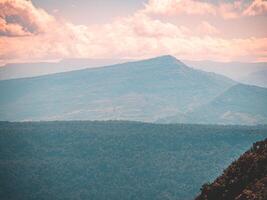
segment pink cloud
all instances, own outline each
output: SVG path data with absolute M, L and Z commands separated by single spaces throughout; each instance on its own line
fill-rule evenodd
M 239 0 L 240 1 L 236 1 L 229 3 L 228 1 L 228 3 L 226 2 L 220 3 L 216 9 L 217 11 L 217 15 L 218 15 L 225 19 L 232 19 L 239 18 L 241 16 L 243 8 L 245 5 L 243 1 Z
M 1 35 L 16 36 L 25 36 L 30 35 L 30 33 L 24 30 L 22 26 L 18 25 L 19 24 L 8 23 L 2 18 L 0 18 L 0 37 Z
M 196 28 L 197 33 L 200 35 L 216 35 L 220 33 L 220 32 L 216 27 L 212 25 L 208 22 L 206 21 L 202 21 Z
M 245 15 L 252 16 L 266 14 L 267 12 L 267 1 L 265 0 L 255 0 L 246 8 L 248 9 L 244 10 L 243 14 Z
M 102 25 L 94 26 L 77 25 L 64 21 L 60 21 L 40 8 L 35 8 L 30 1 L 19 0 L 7 1 L 0 1 L 1 8 L 0 15 L 2 20 L 0 23 L 0 30 L 6 32 L 0 38 L 0 62 L 8 62 L 14 60 L 55 59 L 72 57 L 109 58 L 136 58 L 140 59 L 165 54 L 172 54 L 179 58 L 190 59 L 232 60 L 239 60 L 245 58 L 252 60 L 264 59 L 267 58 L 267 38 L 222 38 L 218 29 L 206 21 L 201 21 L 197 27 L 190 28 L 161 20 L 151 16 L 143 10 L 139 10 L 133 15 L 128 17 L 118 18 L 111 23 Z M 12 23 L 6 21 L 4 16 L 14 16 L 18 16 L 19 20 Z M 34 27 L 33 29 L 28 29 L 27 26 Z M 189 12 L 201 13 L 197 11 L 191 11 Z
M 225 19 L 230 19 L 239 18 L 243 16 L 254 16 L 259 15 L 266 14 L 267 10 L 267 0 L 253 0 L 249 3 L 244 0 L 239 0 L 231 2 L 225 2 L 221 1 L 219 4 L 210 3 L 198 0 L 149 0 L 144 11 L 145 13 L 150 14 L 163 15 L 167 16 L 174 15 L 181 15 L 185 14 L 190 15 L 206 15 L 219 16 Z
M 197 1 L 193 0 L 149 0 L 148 4 L 147 4 L 145 9 L 144 12 L 154 14 L 172 15 L 181 14 L 192 14 L 196 15 L 211 14 L 216 14 L 215 7 L 211 4 L 204 2 Z
M 12 36 L 26 36 L 37 33 L 45 31 L 55 20 L 52 16 L 48 14 L 42 9 L 34 7 L 31 1 L 19 0 L 0 0 L 0 31 L 1 35 Z

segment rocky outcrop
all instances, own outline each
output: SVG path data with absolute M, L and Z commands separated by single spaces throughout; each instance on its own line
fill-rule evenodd
M 248 151 L 243 154 L 239 159 L 235 161 L 225 170 L 221 176 L 216 179 L 213 183 L 209 184 L 204 184 L 201 189 L 201 194 L 195 200 L 266 200 L 267 198 L 267 138 L 266 140 L 254 143 L 252 148 Z

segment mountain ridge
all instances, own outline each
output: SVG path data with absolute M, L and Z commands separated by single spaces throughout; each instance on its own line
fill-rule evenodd
M 95 68 L 109 65 L 122 63 L 131 61 L 127 59 L 80 59 L 76 58 L 74 59 L 63 59 L 57 62 L 56 61 L 50 62 L 43 62 L 21 63 L 9 63 L 2 66 L 0 66 L 0 80 L 7 80 L 23 78 L 30 78 L 40 76 L 53 74 L 74 71 L 89 68 Z
M 35 77 L 0 81 L 0 89 L 3 94 L 0 98 L 0 120 L 20 121 L 39 120 L 121 120 L 152 122 L 158 122 L 162 119 L 177 115 L 185 119 L 174 121 L 168 119 L 167 123 L 195 123 L 195 121 L 186 114 L 204 106 L 238 83 L 228 78 L 214 73 L 206 72 L 188 67 L 173 56 L 167 55 L 159 57 L 138 61 L 136 61 L 97 68 L 85 69 Z M 213 119 L 209 118 L 206 123 L 212 122 Z
M 245 77 L 243 77 L 243 79 L 241 81 L 247 84 L 255 85 L 258 86 L 267 88 L 267 69 L 263 70 L 261 70 L 259 71 L 253 72 L 249 74 Z
M 180 121 L 184 123 L 192 122 L 196 123 L 206 123 L 211 122 L 217 124 L 239 124 L 248 125 L 267 124 L 267 111 L 266 107 L 267 103 L 267 88 L 249 85 L 239 83 L 231 87 L 221 94 L 216 97 L 211 101 L 199 108 L 188 114 L 184 118 L 179 120 L 176 116 L 170 117 L 167 119 L 161 119 L 163 122 Z
M 1 82 L 4 81 L 10 81 L 20 79 L 30 79 L 47 77 L 64 74 L 68 74 L 67 75 L 71 73 L 92 71 L 106 69 L 111 69 L 119 67 L 127 63 L 130 64 L 137 64 L 141 62 L 155 62 L 155 61 L 164 59 L 166 63 L 166 61 L 170 63 L 176 63 L 174 62 L 184 64 L 173 56 L 169 55 L 163 55 L 163 56 L 152 58 L 147 59 L 139 61 L 134 61 L 118 63 L 116 64 L 106 65 L 95 67 L 88 67 L 81 69 L 76 69 L 69 71 L 62 71 L 49 74 L 45 74 L 29 77 L 23 77 L 8 79 L 0 80 Z M 27 64 L 26 62 L 25 64 Z M 33 64 L 32 62 L 31 64 Z M 45 64 L 47 64 L 46 62 Z M 54 62 L 53 64 L 55 64 Z
M 226 62 L 210 61 L 208 60 L 198 61 L 182 60 L 185 64 L 195 69 L 201 69 L 208 72 L 214 72 L 228 77 L 236 81 L 243 83 L 249 83 L 244 80 L 249 74 L 250 74 L 261 71 L 267 69 L 267 62 L 234 62 L 236 61 L 230 62 Z M 256 84 L 259 86 L 261 85 Z

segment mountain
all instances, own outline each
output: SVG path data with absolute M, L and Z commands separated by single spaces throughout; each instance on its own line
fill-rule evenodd
M 212 72 L 226 76 L 234 80 L 244 83 L 251 83 L 258 86 L 263 86 L 261 81 L 258 82 L 256 76 L 253 80 L 253 82 L 247 82 L 246 80 L 249 75 L 256 73 L 260 73 L 260 71 L 264 71 L 267 70 L 267 63 L 265 62 L 250 63 L 248 62 L 225 62 L 205 61 L 195 61 L 183 60 L 184 63 L 190 67 L 197 69 L 206 70 L 204 71 Z M 264 82 L 266 83 L 266 75 L 265 78 L 261 76 L 260 80 L 265 80 Z
M 109 65 L 125 62 L 130 60 L 103 59 L 64 59 L 58 62 L 46 62 L 24 63 L 11 63 L 0 67 L 0 80 L 6 80 L 11 79 L 22 78 L 38 76 L 57 73 L 70 71 L 80 69 L 97 67 Z
M 246 85 L 242 84 L 237 84 L 227 90 L 207 104 L 200 107 L 191 112 L 188 112 L 182 119 L 179 115 L 160 120 L 163 122 L 173 123 L 178 122 L 189 123 L 200 123 L 223 124 L 243 124 L 247 125 L 260 124 L 267 124 L 267 89 L 255 86 Z
M 238 160 L 234 162 L 225 170 L 223 174 L 219 177 L 211 184 L 207 184 L 203 185 L 201 194 L 195 200 L 212 200 L 216 199 L 221 200 L 262 200 L 267 199 L 267 138 L 263 141 L 254 143 L 253 147 L 248 151 L 241 156 Z
M 99 122 L 81 121 L 71 121 L 63 122 L 55 121 L 53 122 L 0 122 L 0 200 L 7 200 L 74 200 L 79 199 L 88 200 L 192 200 L 197 195 L 202 184 L 213 180 L 232 162 L 240 156 L 253 142 L 261 140 L 267 137 L 267 126 L 229 126 L 207 125 L 169 124 L 158 124 L 121 121 L 103 121 Z
M 266 87 L 267 89 L 267 69 L 265 70 L 263 70 L 251 73 L 242 79 L 241 81 L 248 84 L 253 85 L 264 87 Z
M 237 83 L 223 76 L 190 68 L 172 56 L 163 56 L 155 58 L 136 62 L 131 62 L 105 67 L 80 70 L 37 77 L 0 81 L 0 120 L 22 121 L 27 120 L 104 120 L 117 119 L 143 121 L 151 122 L 160 119 L 176 115 L 182 116 L 186 113 L 190 112 L 203 105 L 207 104 Z

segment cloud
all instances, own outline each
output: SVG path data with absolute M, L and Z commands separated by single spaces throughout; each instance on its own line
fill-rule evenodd
M 31 1 L 19 0 L 0 0 L 0 35 L 9 36 L 27 36 L 33 34 L 42 32 L 49 28 L 50 24 L 56 20 L 52 16 L 48 14 L 43 10 L 39 8 L 34 7 Z
M 145 13 L 154 14 L 170 15 L 185 14 L 192 14 L 199 15 L 210 14 L 215 15 L 216 13 L 215 8 L 216 7 L 209 3 L 192 0 L 149 0 L 149 1 L 144 11 Z
M 203 21 L 197 26 L 196 30 L 199 35 L 216 35 L 220 33 L 220 32 L 216 27 L 212 25 L 208 22 L 207 21 Z
M 25 36 L 30 34 L 30 33 L 24 30 L 23 27 L 17 24 L 9 24 L 2 18 L 0 18 L 0 36 Z
M 142 10 L 140 10 L 131 16 L 118 18 L 107 24 L 90 26 L 78 25 L 57 19 L 43 10 L 34 6 L 31 1 L 17 0 L 0 0 L 1 9 L 0 14 L 1 19 L 0 24 L 0 29 L 3 33 L 0 37 L 0 58 L 1 62 L 9 62 L 13 60 L 18 60 L 53 59 L 82 57 L 91 58 L 135 58 L 140 59 L 165 54 L 171 54 L 179 58 L 188 59 L 235 60 L 267 60 L 267 38 L 256 38 L 252 37 L 246 38 L 225 38 L 221 37 L 221 32 L 217 28 L 207 21 L 202 21 L 196 26 L 191 28 L 156 18 L 147 13 L 147 6 Z M 6 20 L 7 16 L 16 16 L 16 20 L 12 21 Z M 202 13 L 193 9 L 193 13 Z M 203 5 L 197 4 L 201 9 Z M 210 9 L 204 6 L 204 9 Z
M 252 16 L 266 14 L 267 12 L 267 1 L 265 0 L 254 0 L 249 6 L 246 10 L 244 10 L 243 14 L 248 16 Z
M 216 10 L 217 15 L 222 17 L 224 19 L 231 19 L 240 18 L 242 15 L 242 10 L 243 10 L 245 5 L 244 2 L 239 0 L 240 1 L 228 2 L 224 2 L 219 4 L 218 7 L 215 8 Z
M 150 14 L 163 15 L 167 16 L 174 15 L 181 15 L 185 14 L 190 15 L 204 15 L 219 16 L 225 19 L 230 19 L 239 18 L 243 16 L 254 16 L 259 15 L 266 14 L 267 10 L 267 0 L 255 0 L 248 2 L 244 0 L 239 0 L 231 2 L 221 2 L 217 4 L 198 0 L 149 0 L 144 11 L 145 13 Z

